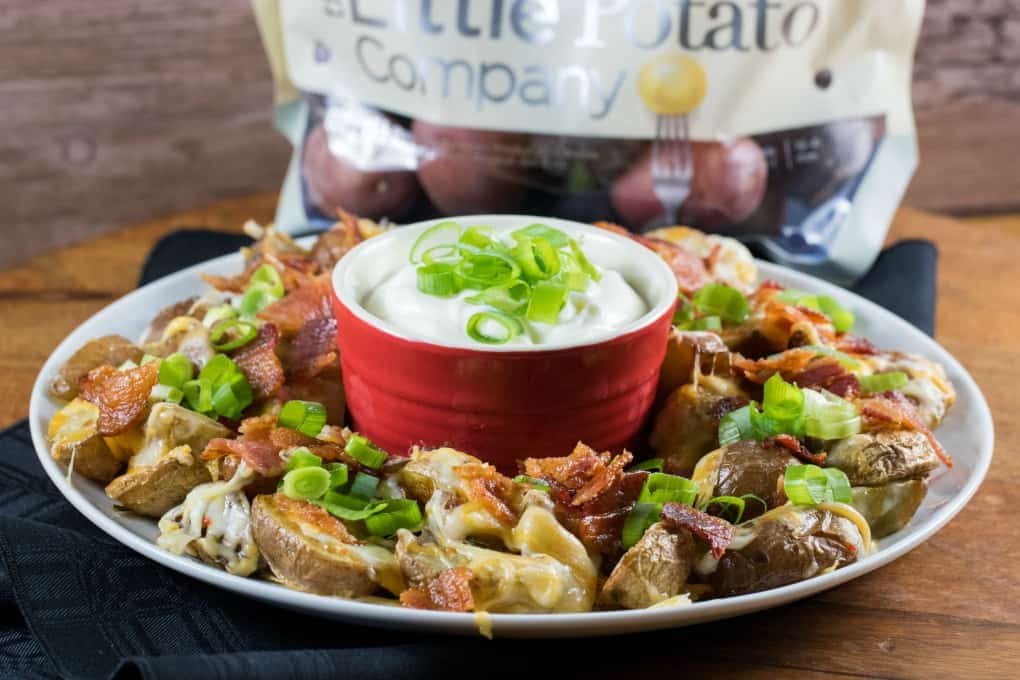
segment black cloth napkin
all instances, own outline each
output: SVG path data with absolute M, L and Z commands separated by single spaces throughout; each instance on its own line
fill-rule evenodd
M 572 675 L 602 676 L 633 671 L 635 658 L 664 670 L 685 667 L 678 644 L 711 659 L 716 642 L 731 639 L 735 628 L 726 622 L 607 640 L 521 641 L 459 638 L 379 630 L 311 617 L 250 601 L 172 572 L 128 550 L 99 531 L 65 501 L 38 464 L 25 420 L 0 433 L 0 678 L 185 678 L 192 680 L 307 678 L 353 678 L 361 680 L 451 676 L 466 673 L 491 678 L 544 672 L 554 661 L 569 659 Z M 886 249 L 854 290 L 897 313 L 931 335 L 934 321 L 936 248 L 927 241 L 905 241 Z M 172 234 L 157 243 L 143 269 L 142 284 L 181 268 L 235 250 L 249 239 L 203 230 L 188 230 Z M 768 626 L 768 615 L 751 615 L 742 621 L 758 631 Z

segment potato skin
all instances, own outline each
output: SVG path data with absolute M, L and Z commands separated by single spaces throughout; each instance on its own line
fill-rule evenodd
M 257 496 L 252 505 L 252 527 L 256 543 L 274 575 L 290 587 L 318 594 L 345 597 L 357 597 L 371 594 L 379 588 L 372 577 L 372 569 L 355 555 L 336 550 L 330 551 L 321 544 L 303 534 L 297 522 L 280 507 L 274 495 Z M 336 536 L 337 541 L 342 543 L 345 537 Z
M 700 366 L 706 365 L 711 369 L 716 355 L 728 355 L 729 350 L 718 335 L 707 331 L 681 331 L 674 327 L 671 330 L 657 388 L 658 395 L 663 398 L 681 386 L 691 382 L 696 360 Z
M 384 217 L 397 218 L 406 213 L 414 203 L 420 191 L 415 174 L 409 170 L 393 170 L 374 172 L 360 170 L 346 160 L 333 154 L 328 147 L 328 134 L 321 124 L 313 129 L 306 140 L 302 160 L 302 173 L 312 198 L 322 213 L 335 218 L 337 207 L 365 217 L 377 218 Z
M 627 551 L 615 567 L 599 593 L 598 603 L 601 607 L 633 609 L 646 608 L 679 594 L 688 579 L 695 555 L 695 545 L 693 537 L 687 529 L 673 532 L 660 522 L 649 528 L 638 542 Z
M 433 150 L 438 156 L 422 164 L 418 171 L 418 177 L 434 206 L 443 214 L 454 215 L 519 211 L 520 205 L 525 193 L 523 169 L 514 165 L 515 156 L 507 150 L 527 144 L 527 136 L 515 133 L 440 126 L 417 119 L 413 125 L 415 141 L 422 146 Z
M 719 462 L 717 479 L 713 496 L 741 496 L 747 494 L 753 494 L 765 500 L 769 508 L 774 508 L 786 502 L 785 494 L 779 489 L 779 479 L 783 477 L 786 467 L 800 463 L 786 448 L 776 445 L 770 446 L 762 442 L 751 440 L 737 442 L 727 447 Z M 748 502 L 745 509 L 744 519 L 750 519 L 765 512 L 760 503 Z
M 680 209 L 679 220 L 702 227 L 720 227 L 740 222 L 751 216 L 760 204 L 765 194 L 768 168 L 763 151 L 753 139 L 741 137 L 727 142 L 692 142 L 694 176 L 690 195 Z M 655 195 L 651 173 L 651 147 L 612 185 L 611 194 L 613 205 L 630 227 L 641 227 L 663 213 L 663 207 Z
M 927 438 L 920 432 L 902 430 L 893 432 L 861 433 L 839 441 L 829 450 L 826 466 L 840 468 L 847 476 L 853 486 L 875 486 L 901 480 L 922 478 L 941 464 L 937 455 Z
M 70 400 L 78 396 L 78 384 L 81 378 L 93 369 L 103 365 L 118 366 L 129 360 L 137 363 L 143 357 L 144 351 L 128 339 L 118 335 L 108 335 L 90 341 L 77 350 L 60 369 L 49 385 L 49 395 L 61 400 Z
M 873 538 L 878 539 L 899 531 L 910 522 L 927 493 L 927 483 L 923 480 L 908 480 L 875 487 L 856 487 L 852 489 L 853 505 L 867 520 L 871 529 Z
M 687 384 L 674 391 L 666 400 L 656 417 L 649 441 L 656 455 L 664 459 L 666 471 L 672 474 L 689 475 L 701 457 L 717 448 L 718 444 L 717 434 L 719 419 L 726 413 L 746 403 L 746 399 L 734 396 L 724 396 L 713 392 L 701 385 Z
M 140 515 L 158 518 L 183 501 L 189 492 L 200 484 L 213 481 L 208 467 L 194 456 L 189 446 L 182 444 L 161 457 L 153 464 L 138 468 L 116 478 L 106 487 L 106 494 L 121 505 Z
M 99 412 L 96 406 L 80 398 L 76 398 L 53 416 L 48 427 L 48 438 L 51 443 L 51 454 L 58 463 L 70 466 L 72 459 L 74 464 L 73 471 L 89 479 L 106 484 L 116 477 L 124 467 L 124 462 L 117 457 L 104 439 L 96 430 Z

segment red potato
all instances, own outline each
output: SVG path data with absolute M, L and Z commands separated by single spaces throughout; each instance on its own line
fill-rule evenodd
M 397 218 L 406 212 L 413 204 L 420 190 L 415 174 L 411 171 L 364 172 L 330 152 L 326 130 L 321 124 L 311 131 L 306 141 L 302 162 L 302 172 L 312 199 L 326 216 L 336 216 L 338 208 L 366 217 L 377 219 L 382 217 Z
M 448 215 L 518 211 L 526 190 L 523 182 L 526 172 L 519 161 L 528 143 L 527 135 L 506 132 L 447 127 L 416 120 L 412 126 L 416 143 L 435 152 L 436 157 L 424 163 L 418 170 L 419 180 L 435 207 L 441 212 Z
M 719 227 L 739 222 L 749 217 L 759 206 L 765 193 L 768 168 L 764 153 L 757 143 L 748 138 L 738 138 L 728 142 L 696 142 L 692 143 L 694 176 L 691 194 L 680 209 L 678 221 L 705 227 Z M 651 174 L 651 147 L 612 185 L 611 196 L 613 205 L 625 222 L 632 227 L 641 227 L 662 214 L 663 208 L 655 194 Z

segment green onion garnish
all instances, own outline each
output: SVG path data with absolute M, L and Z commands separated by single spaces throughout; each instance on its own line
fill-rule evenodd
M 777 294 L 774 298 L 777 301 L 813 309 L 826 315 L 832 323 L 835 330 L 840 333 L 847 332 L 852 329 L 855 319 L 854 313 L 843 307 L 831 296 L 820 296 L 793 289 L 788 289 Z
M 466 329 L 468 336 L 479 342 L 487 344 L 504 344 L 523 331 L 520 321 L 514 317 L 498 311 L 478 312 L 469 318 Z M 503 332 L 492 333 L 497 328 Z
M 454 265 L 446 263 L 436 263 L 420 266 L 417 270 L 417 286 L 420 291 L 427 294 L 437 296 L 448 296 L 457 294 L 460 289 L 460 283 Z
M 145 353 L 139 362 L 139 366 L 143 366 L 154 361 L 158 361 L 162 359 L 157 356 L 151 354 Z
M 243 411 L 253 400 L 253 394 L 250 386 L 245 377 L 242 373 L 237 373 L 227 381 L 214 388 L 212 396 L 212 409 L 221 416 L 233 420 L 239 420 Z
M 386 500 L 384 511 L 365 518 L 365 527 L 369 534 L 375 536 L 390 536 L 400 529 L 416 529 L 422 524 L 422 515 L 417 501 L 410 499 Z
M 350 495 L 361 498 L 370 499 L 374 495 L 379 482 L 379 478 L 363 472 L 358 472 L 355 477 L 350 489 Z
M 803 415 L 804 409 L 804 396 L 802 390 L 795 385 L 784 380 L 778 372 L 772 375 L 764 384 L 763 413 L 771 418 L 781 421 L 795 421 Z
M 459 238 L 459 242 L 483 250 L 489 249 L 495 247 L 496 243 L 492 236 L 493 232 L 492 228 L 484 226 L 473 226 L 466 229 Z
M 367 467 L 373 469 L 377 469 L 381 467 L 388 457 L 387 453 L 372 443 L 366 438 L 360 435 L 352 435 L 345 446 L 345 451 L 354 458 Z
M 702 331 L 718 331 L 722 329 L 721 317 L 713 315 L 692 320 L 685 330 Z
M 843 439 L 859 432 L 861 428 L 861 420 L 856 408 L 853 404 L 834 395 L 813 390 L 804 390 L 804 435 L 824 440 Z
M 557 323 L 560 311 L 566 302 L 568 295 L 567 287 L 563 284 L 553 281 L 541 281 L 534 286 L 526 315 L 529 320 L 552 324 Z
M 750 313 L 750 306 L 746 297 L 736 289 L 721 283 L 712 282 L 701 288 L 693 297 L 694 306 L 703 314 L 717 316 L 724 320 L 735 323 L 743 322 Z
M 548 242 L 553 248 L 558 249 L 568 245 L 571 240 L 565 232 L 540 223 L 536 223 L 515 231 L 511 233 L 511 237 L 516 241 L 521 242 L 529 238 L 541 238 Z
M 308 466 L 294 469 L 286 473 L 283 478 L 282 491 L 286 496 L 298 500 L 315 500 L 320 498 L 329 490 L 330 474 L 325 469 L 317 466 Z
M 717 496 L 706 501 L 700 509 L 706 513 L 713 505 L 719 509 L 716 515 L 729 521 L 733 524 L 738 524 L 742 518 L 745 510 L 745 501 L 743 497 L 729 496 Z
M 261 264 L 255 271 L 249 279 L 247 287 L 262 286 L 271 294 L 279 298 L 284 297 L 285 289 L 281 276 L 277 269 L 271 265 L 267 264 Z
M 531 295 L 531 287 L 524 281 L 519 279 L 502 284 L 489 287 L 475 295 L 465 298 L 465 302 L 472 304 L 485 305 L 510 314 L 517 314 L 523 312 Z
M 786 467 L 784 474 L 784 493 L 792 503 L 800 505 L 814 505 L 825 502 L 837 502 L 848 503 L 852 501 L 851 488 L 845 473 L 836 468 L 821 468 L 815 465 L 806 464 Z
M 186 404 L 189 408 L 199 413 L 206 414 L 212 412 L 212 383 L 207 379 L 194 379 L 186 382 L 181 388 Z
M 290 451 L 286 464 L 285 470 L 289 471 L 304 467 L 321 467 L 322 463 L 322 459 L 318 456 L 314 454 L 306 447 L 299 447 Z
M 629 549 L 639 541 L 647 529 L 658 521 L 661 510 L 660 506 L 654 503 L 639 503 L 628 513 L 625 519 L 622 531 L 622 544 L 625 549 Z
M 520 277 L 522 268 L 513 258 L 498 252 L 481 252 L 469 258 L 462 259 L 455 267 L 456 275 L 465 287 L 482 289 L 511 282 Z
M 589 276 L 582 270 L 576 260 L 571 254 L 564 252 L 560 252 L 560 271 L 558 278 L 566 285 L 569 290 L 581 292 L 585 291 L 588 287 L 590 280 Z
M 218 351 L 228 351 L 237 349 L 247 344 L 257 336 L 258 330 L 254 323 L 237 319 L 230 319 L 222 322 L 215 326 L 210 335 L 210 341 L 213 348 Z M 235 336 L 227 341 L 223 339 L 231 336 Z
M 754 430 L 751 418 L 752 407 L 756 409 L 756 405 L 751 403 L 728 413 L 721 418 L 718 427 L 718 435 L 719 445 L 723 447 L 740 441 L 754 438 Z
M 683 330 L 687 330 L 695 318 L 695 311 L 692 303 L 686 297 L 683 293 L 679 293 L 676 307 L 672 321 L 673 325 L 679 326 Z
M 167 402 L 180 404 L 184 396 L 181 389 L 167 385 L 161 384 L 156 384 L 151 388 L 149 399 L 153 402 Z
M 862 375 L 858 376 L 862 391 L 865 393 L 874 393 L 900 389 L 909 382 L 909 376 L 904 372 L 898 370 L 870 375 Z
M 266 307 L 280 299 L 279 297 L 274 295 L 270 290 L 262 286 L 254 286 L 246 289 L 238 308 L 239 313 L 243 316 L 248 317 L 252 317 Z
M 628 470 L 629 472 L 638 471 L 662 472 L 664 468 L 664 458 L 651 458 L 632 465 Z
M 848 355 L 831 347 L 820 345 L 804 345 L 791 349 L 800 350 L 811 350 L 817 354 L 834 357 L 838 362 L 846 368 L 852 370 L 856 369 L 860 367 L 860 363 Z M 784 352 L 780 352 L 768 356 L 767 359 L 775 359 L 781 357 Z
M 325 465 L 325 469 L 330 472 L 330 489 L 335 490 L 347 484 L 349 477 L 349 468 L 345 463 L 333 462 Z
M 518 239 L 518 243 L 512 252 L 526 277 L 533 280 L 542 280 L 550 278 L 558 273 L 560 266 L 558 252 L 549 241 L 541 237 L 533 237 L 523 236 Z
M 576 240 L 570 239 L 568 243 L 571 253 L 582 270 L 593 280 L 597 282 L 601 280 L 601 274 L 595 266 L 589 261 Z
M 211 308 L 206 312 L 202 320 L 203 325 L 208 328 L 212 328 L 221 321 L 238 317 L 238 312 L 234 307 L 229 304 L 222 304 Z
M 160 361 L 158 376 L 158 382 L 163 385 L 180 389 L 187 382 L 193 378 L 194 372 L 191 360 L 183 354 L 179 353 L 174 353 Z
M 278 416 L 277 422 L 279 426 L 295 430 L 313 438 L 317 436 L 327 421 L 327 413 L 325 408 L 321 403 L 309 401 L 295 400 L 290 400 L 283 405 Z
M 461 236 L 461 228 L 456 222 L 446 221 L 432 226 L 419 235 L 411 249 L 409 257 L 411 264 L 418 264 L 422 262 L 423 253 L 435 246 L 456 243 Z
M 359 500 L 349 496 L 332 492 L 328 492 L 322 500 L 312 502 L 338 518 L 349 521 L 359 521 L 384 511 L 390 501 L 384 501 L 373 503 L 362 501 L 356 508 L 352 501 Z
M 659 472 L 651 472 L 642 487 L 637 503 L 663 503 L 672 502 L 690 505 L 697 495 L 698 487 L 692 480 L 682 477 Z
M 523 474 L 515 476 L 512 481 L 517 484 L 527 485 L 545 492 L 550 492 L 550 485 L 543 480 Z

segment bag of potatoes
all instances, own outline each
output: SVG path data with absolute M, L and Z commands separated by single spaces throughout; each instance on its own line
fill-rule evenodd
M 637 231 L 680 223 L 737 237 L 774 260 L 838 280 L 849 281 L 870 267 L 918 160 L 910 98 L 911 64 L 925 1 L 870 2 L 790 0 L 252 0 L 276 83 L 276 124 L 295 146 L 277 215 L 278 227 L 295 230 L 333 221 L 338 207 L 374 219 L 409 221 L 444 215 L 515 213 L 617 222 Z

